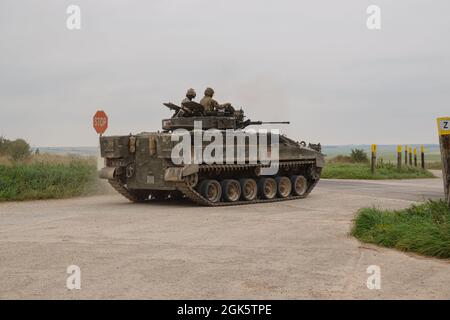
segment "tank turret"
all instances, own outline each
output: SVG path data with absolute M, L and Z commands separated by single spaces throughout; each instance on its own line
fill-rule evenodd
M 251 121 L 250 119 L 244 120 L 245 118 L 244 112 L 242 109 L 236 110 L 230 105 L 225 106 L 223 109 L 207 112 L 205 113 L 201 104 L 192 101 L 183 103 L 181 107 L 169 102 L 170 103 L 164 103 L 164 105 L 175 112 L 171 119 L 162 119 L 162 129 L 166 131 L 171 131 L 179 129 L 193 130 L 196 122 L 201 122 L 203 130 L 211 129 L 213 128 L 221 130 L 231 129 L 235 130 L 239 129 L 243 129 L 251 125 L 276 124 L 289 124 L 289 121 L 275 122 Z

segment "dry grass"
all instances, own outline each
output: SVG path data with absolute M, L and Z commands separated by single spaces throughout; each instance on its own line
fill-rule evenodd
M 60 198 L 106 193 L 109 190 L 104 182 L 98 179 L 96 157 L 91 157 L 45 154 L 31 155 L 27 160 L 14 163 L 6 158 L 0 158 L 0 201 L 5 201 Z
M 4 156 L 0 156 L 0 165 L 8 166 L 12 164 L 11 163 L 8 159 L 8 158 Z

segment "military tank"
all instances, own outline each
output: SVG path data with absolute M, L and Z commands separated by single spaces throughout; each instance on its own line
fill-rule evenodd
M 275 123 L 288 124 L 288 122 L 267 122 L 246 120 L 242 109 L 236 110 L 229 104 L 218 110 L 205 113 L 202 105 L 192 102 L 185 102 L 180 106 L 170 103 L 163 104 L 174 112 L 172 118 L 162 119 L 162 131 L 148 132 L 119 136 L 100 136 L 101 155 L 105 160 L 105 167 L 100 170 L 100 177 L 108 180 L 112 187 L 130 201 L 137 202 L 156 200 L 186 198 L 200 205 L 211 206 L 237 205 L 289 200 L 304 198 L 311 192 L 319 180 L 324 161 L 320 144 L 308 144 L 295 141 L 284 135 L 271 135 L 246 128 L 250 126 Z M 211 142 L 202 140 L 194 146 L 195 139 L 203 136 L 212 131 L 216 139 L 238 133 L 244 136 L 244 140 L 232 139 L 231 149 L 241 149 L 240 155 L 226 153 L 226 147 L 230 147 L 230 143 L 223 147 L 222 155 L 215 149 L 216 157 L 214 162 L 203 159 L 195 159 L 195 155 L 202 154 Z M 180 131 L 185 138 L 191 138 L 187 149 L 175 156 L 173 151 L 180 142 L 174 136 L 180 137 Z M 277 151 L 276 161 L 269 161 L 251 150 L 262 149 L 262 143 L 266 141 L 267 154 Z M 276 145 L 271 143 L 277 139 Z

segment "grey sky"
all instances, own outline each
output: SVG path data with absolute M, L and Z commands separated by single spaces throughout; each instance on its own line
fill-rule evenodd
M 92 116 L 96 109 L 104 109 L 110 117 L 110 127 L 106 134 L 123 134 L 160 129 L 162 118 L 171 116 L 161 102 L 180 102 L 187 88 L 194 87 L 200 99 L 206 85 L 215 88 L 217 100 L 245 108 L 247 115 L 255 120 L 290 120 L 292 125 L 280 129 L 294 138 L 327 144 L 372 143 L 437 143 L 435 117 L 450 115 L 450 2 L 446 0 L 381 0 L 310 0 L 306 1 L 260 0 L 172 0 L 132 1 L 101 0 L 41 1 L 1 0 L 0 8 L 0 133 L 10 138 L 24 137 L 35 146 L 69 146 L 96 145 L 97 137 L 92 128 Z M 371 3 L 381 6 L 382 30 L 372 32 L 366 28 L 366 9 Z M 71 3 L 81 6 L 82 30 L 70 31 L 66 29 L 66 9 Z

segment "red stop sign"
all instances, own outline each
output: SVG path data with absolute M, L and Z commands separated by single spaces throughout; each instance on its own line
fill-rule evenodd
M 97 133 L 99 134 L 103 134 L 106 130 L 108 126 L 108 118 L 106 114 L 103 110 L 100 110 L 96 112 L 93 118 L 93 126 Z

